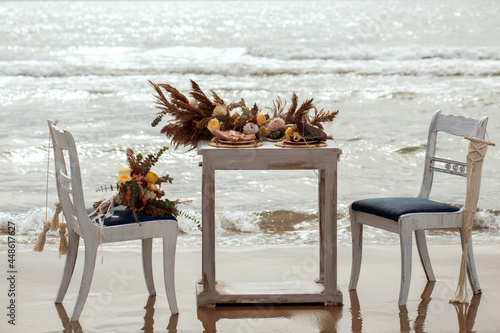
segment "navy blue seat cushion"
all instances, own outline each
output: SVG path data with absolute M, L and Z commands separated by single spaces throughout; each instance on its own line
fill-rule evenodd
M 351 206 L 353 210 L 371 214 L 393 220 L 397 222 L 401 215 L 412 213 L 430 213 L 434 212 L 438 213 L 451 212 L 455 212 L 459 210 L 459 208 L 446 204 L 422 198 L 408 197 L 390 197 L 388 198 L 381 198 L 365 199 L 354 202 Z
M 127 224 L 134 223 L 138 223 L 134 219 L 131 212 L 125 210 L 125 206 L 118 206 L 115 207 L 113 216 L 105 219 L 103 224 L 106 226 L 114 226 Z M 145 222 L 161 220 L 172 220 L 176 221 L 176 218 L 172 215 L 166 214 L 161 217 L 154 217 L 150 215 L 139 215 L 139 222 Z M 87 210 L 88 215 L 95 209 L 91 208 Z

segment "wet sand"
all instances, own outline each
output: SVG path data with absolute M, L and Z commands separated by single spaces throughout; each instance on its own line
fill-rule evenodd
M 326 307 L 319 305 L 261 305 L 219 306 L 215 308 L 197 308 L 195 292 L 197 280 L 201 277 L 201 248 L 178 248 L 176 260 L 176 289 L 180 314 L 171 316 L 165 294 L 162 272 L 162 256 L 160 248 L 154 248 L 153 260 L 157 297 L 148 297 L 143 277 L 140 250 L 133 248 L 104 248 L 104 263 L 100 264 L 101 254 L 100 250 L 93 282 L 88 299 L 79 322 L 70 322 L 68 318 L 71 314 L 77 294 L 82 273 L 83 253 L 81 248 L 72 282 L 62 306 L 53 304 L 65 259 L 59 259 L 57 251 L 48 249 L 39 254 L 27 249 L 17 249 L 16 312 L 15 327 L 8 324 L 8 280 L 4 277 L 0 283 L 3 313 L 0 328 L 1 332 L 227 332 L 498 332 L 500 325 L 500 244 L 475 246 L 476 263 L 483 294 L 473 297 L 470 304 L 456 306 L 448 303 L 456 288 L 460 259 L 459 245 L 444 245 L 430 246 L 430 254 L 438 282 L 427 283 L 417 255 L 414 250 L 413 274 L 407 307 L 397 307 L 400 277 L 399 246 L 365 246 L 362 269 L 357 292 L 349 292 L 347 288 L 350 274 L 351 256 L 350 247 L 339 248 L 338 286 L 344 297 L 344 306 Z M 318 274 L 318 247 L 232 247 L 217 248 L 217 279 L 230 282 L 272 281 L 277 282 L 287 280 L 314 280 Z M 7 253 L 2 249 L 2 266 L 6 272 Z

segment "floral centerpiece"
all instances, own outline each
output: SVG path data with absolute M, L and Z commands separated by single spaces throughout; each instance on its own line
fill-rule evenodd
M 161 133 L 166 134 L 171 140 L 175 148 L 182 146 L 187 146 L 194 150 L 200 140 L 209 140 L 215 137 L 213 133 L 218 134 L 222 132 L 234 131 L 234 133 L 226 133 L 228 140 L 230 135 L 235 138 L 244 138 L 238 130 L 241 130 L 247 122 L 255 118 L 259 110 L 256 104 L 251 109 L 247 107 L 243 99 L 237 103 L 227 103 L 212 90 L 212 100 L 203 92 L 197 83 L 191 80 L 192 89 L 190 93 L 191 98 L 189 99 L 172 86 L 167 84 L 157 84 L 150 82 L 157 94 L 155 96 L 155 104 L 160 111 L 152 123 L 153 127 L 157 126 L 165 115 L 170 116 L 167 124 L 161 129 Z
M 169 147 L 164 147 L 154 154 L 150 154 L 145 157 L 140 153 L 136 155 L 130 147 L 126 151 L 128 166 L 118 170 L 117 181 L 117 186 L 118 192 L 110 197 L 94 203 L 94 210 L 91 215 L 95 214 L 97 219 L 107 218 L 113 215 L 114 206 L 122 205 L 126 206 L 126 210 L 131 211 L 132 215 L 137 222 L 141 221 L 139 215 L 144 214 L 161 217 L 166 214 L 170 214 L 176 217 L 180 212 L 177 206 L 179 200 L 172 201 L 164 197 L 165 193 L 161 188 L 161 183 L 172 183 L 173 178 L 168 175 L 159 177 L 152 169 L 161 156 Z
M 160 131 L 172 140 L 174 147 L 186 146 L 194 150 L 200 140 L 207 140 L 242 141 L 270 139 L 274 140 L 289 139 L 293 137 L 304 139 L 308 136 L 314 137 L 318 140 L 326 140 L 327 136 L 322 130 L 321 122 L 333 121 L 339 111 L 332 111 L 318 110 L 313 103 L 313 99 L 307 100 L 299 105 L 297 95 L 293 94 L 290 107 L 285 110 L 286 104 L 279 96 L 273 103 L 272 107 L 267 107 L 272 112 L 267 114 L 255 104 L 250 109 L 242 98 L 239 102 L 226 103 L 215 91 L 211 91 L 212 100 L 205 94 L 197 83 L 191 80 L 190 98 L 186 97 L 171 85 L 150 83 L 157 93 L 154 95 L 156 107 L 160 110 L 152 123 L 153 127 L 157 126 L 165 116 L 169 116 L 166 124 Z M 320 136 L 317 131 L 322 132 Z

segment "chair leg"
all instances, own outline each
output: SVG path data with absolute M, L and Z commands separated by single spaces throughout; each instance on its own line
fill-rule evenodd
M 167 236 L 163 238 L 163 245 L 164 267 L 164 278 L 167 297 L 169 304 L 170 309 L 172 314 L 176 314 L 179 312 L 178 309 L 175 290 L 175 262 L 176 244 L 177 234 L 172 233 Z
M 68 230 L 68 251 L 63 272 L 63 274 L 57 295 L 56 296 L 55 303 L 62 303 L 68 288 L 74 269 L 77 257 L 80 237 L 77 233 L 71 230 Z
M 401 259 L 401 282 L 399 298 L 398 305 L 405 305 L 408 297 L 411 278 L 412 260 L 412 234 L 411 229 L 404 226 L 408 224 L 404 224 L 401 226 L 400 235 Z
M 362 247 L 363 225 L 356 222 L 356 213 L 351 208 L 350 213 L 351 228 L 352 242 L 352 259 L 351 274 L 349 286 L 349 290 L 356 289 L 359 277 L 362 257 Z
M 428 251 L 425 235 L 425 230 L 415 230 L 416 243 L 420 259 L 426 275 L 428 281 L 436 281 L 436 279 L 432 267 Z
M 144 276 L 149 295 L 152 296 L 156 295 L 153 276 L 152 265 L 152 237 L 147 239 L 142 239 L 142 259 Z
M 470 235 L 468 243 L 468 256 L 467 261 L 468 265 L 467 270 L 470 284 L 474 294 L 479 294 L 481 293 L 481 289 L 475 265 L 475 261 L 473 252 L 472 239 L 472 235 Z M 463 229 L 460 228 L 460 232 L 462 245 L 462 250 L 464 246 L 464 238 Z
M 98 247 L 98 243 L 93 242 L 89 242 L 89 244 L 85 244 L 85 258 L 83 274 L 80 288 L 79 292 L 73 312 L 71 319 L 71 321 L 78 321 L 81 313 L 85 304 L 90 288 L 93 277 Z

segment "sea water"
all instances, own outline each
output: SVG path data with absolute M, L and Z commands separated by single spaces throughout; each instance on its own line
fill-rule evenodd
M 31 246 L 42 228 L 42 221 L 54 213 L 53 202 L 57 201 L 52 156 L 49 149 L 47 119 L 58 119 L 60 127 L 70 130 L 77 143 L 87 204 L 113 194 L 95 190 L 116 182 L 116 171 L 125 165 L 125 149 L 130 146 L 136 152 L 153 153 L 170 141 L 150 125 L 157 111 L 153 102 L 153 90 L 148 81 L 173 85 L 185 94 L 189 93 L 191 78 L 208 94 L 212 89 L 229 103 L 244 98 L 249 105 L 257 104 L 264 112 L 278 96 L 288 101 L 295 92 L 300 102 L 313 98 L 317 107 L 341 112 L 333 122 L 325 124 L 325 131 L 333 136 L 343 151 L 338 167 L 338 241 L 342 246 L 350 243 L 348 207 L 351 202 L 360 198 L 417 194 L 421 180 L 428 127 L 434 111 L 477 118 L 489 116 L 488 133 L 491 140 L 500 143 L 500 44 L 499 1 L 250 1 L 26 2 L 22 1 L 0 2 L 0 232 L 6 234 L 8 221 L 16 222 L 19 246 Z M 317 202 L 317 174 L 312 170 L 302 171 L 217 171 L 216 176 L 217 243 L 221 245 L 318 245 Z M 163 187 L 170 199 L 192 200 L 191 204 L 180 207 L 193 217 L 201 219 L 201 169 L 196 151 L 171 148 L 154 168 L 160 174 L 170 173 L 175 182 Z M 479 208 L 474 227 L 475 242 L 498 243 L 500 239 L 499 173 L 500 155 L 497 147 L 490 147 L 485 161 Z M 455 204 L 463 203 L 465 182 L 460 178 L 433 192 L 432 198 Z M 200 246 L 201 234 L 192 220 L 180 218 L 179 246 Z M 365 243 L 397 243 L 398 239 L 390 234 L 367 227 L 365 234 Z M 464 159 L 466 142 L 462 138 L 445 143 L 444 154 Z M 459 243 L 457 232 L 435 232 L 430 234 L 430 243 Z M 457 152 L 452 147 L 452 142 L 465 148 Z M 57 236 L 49 234 L 49 244 L 55 243 Z M 445 183 L 446 174 L 435 181 Z

